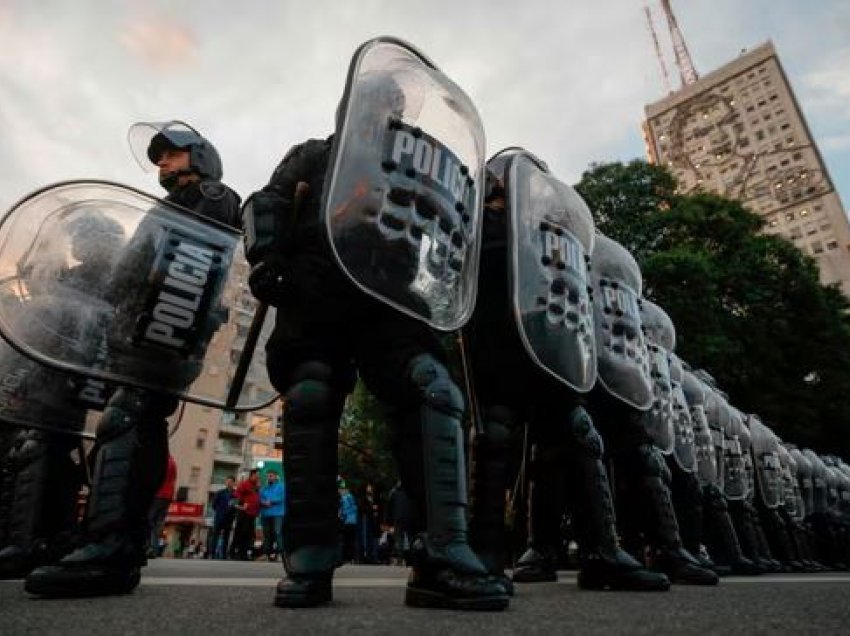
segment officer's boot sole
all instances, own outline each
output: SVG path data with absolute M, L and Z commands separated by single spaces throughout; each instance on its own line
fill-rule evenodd
M 411 607 L 453 609 L 467 611 L 500 611 L 506 609 L 510 603 L 507 594 L 479 597 L 457 598 L 451 597 L 439 592 L 418 587 L 407 586 L 404 604 Z
M 29 594 L 52 598 L 73 598 L 130 594 L 140 584 L 140 569 L 136 567 L 127 569 L 109 568 L 102 568 L 96 571 L 67 569 L 60 566 L 47 566 L 35 570 L 25 579 L 24 588 Z

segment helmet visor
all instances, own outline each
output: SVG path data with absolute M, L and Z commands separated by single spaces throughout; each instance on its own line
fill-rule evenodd
M 199 133 L 193 128 L 184 122 L 174 120 L 165 122 L 139 122 L 132 125 L 128 131 L 128 142 L 132 153 L 137 162 L 145 172 L 154 172 L 158 169 L 156 164 L 163 150 L 170 148 L 184 149 L 201 140 Z

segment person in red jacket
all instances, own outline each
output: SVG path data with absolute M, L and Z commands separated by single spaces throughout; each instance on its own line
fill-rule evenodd
M 259 514 L 260 508 L 259 486 L 260 480 L 257 469 L 251 469 L 248 478 L 240 482 L 237 486 L 235 494 L 237 499 L 237 517 L 234 535 L 234 556 L 238 559 L 247 560 L 254 543 L 256 519 Z
M 155 558 L 158 554 L 157 547 L 159 543 L 159 539 L 167 514 L 169 506 L 174 497 L 177 477 L 177 467 L 173 456 L 169 453 L 165 478 L 156 494 L 148 515 L 148 521 L 150 533 L 147 554 L 147 558 Z

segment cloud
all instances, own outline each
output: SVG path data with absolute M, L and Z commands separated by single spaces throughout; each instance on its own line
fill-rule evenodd
M 197 64 L 197 43 L 194 33 L 187 27 L 161 17 L 140 19 L 126 26 L 119 36 L 119 41 L 145 64 L 159 72 L 163 71 L 175 73 Z

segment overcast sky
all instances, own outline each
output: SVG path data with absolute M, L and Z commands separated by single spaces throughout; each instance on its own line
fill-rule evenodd
M 563 180 L 573 184 L 592 161 L 626 160 L 645 155 L 640 129 L 644 105 L 663 97 L 664 89 L 643 11 L 643 0 L 162 0 L 0 0 L 0 209 L 34 189 L 62 179 L 90 177 L 119 181 L 158 193 L 155 178 L 140 171 L 129 152 L 125 135 L 131 122 L 184 118 L 213 140 L 223 156 L 226 181 L 244 196 L 263 185 L 288 147 L 309 137 L 328 135 L 351 55 L 359 43 L 378 35 L 395 35 L 416 44 L 468 93 L 484 118 L 489 153 L 508 145 L 522 145 L 541 156 Z M 850 199 L 850 1 L 837 0 L 673 0 L 677 16 L 698 70 L 705 73 L 736 57 L 741 50 L 772 38 L 846 206 Z M 662 40 L 668 40 L 657 0 L 650 0 Z

